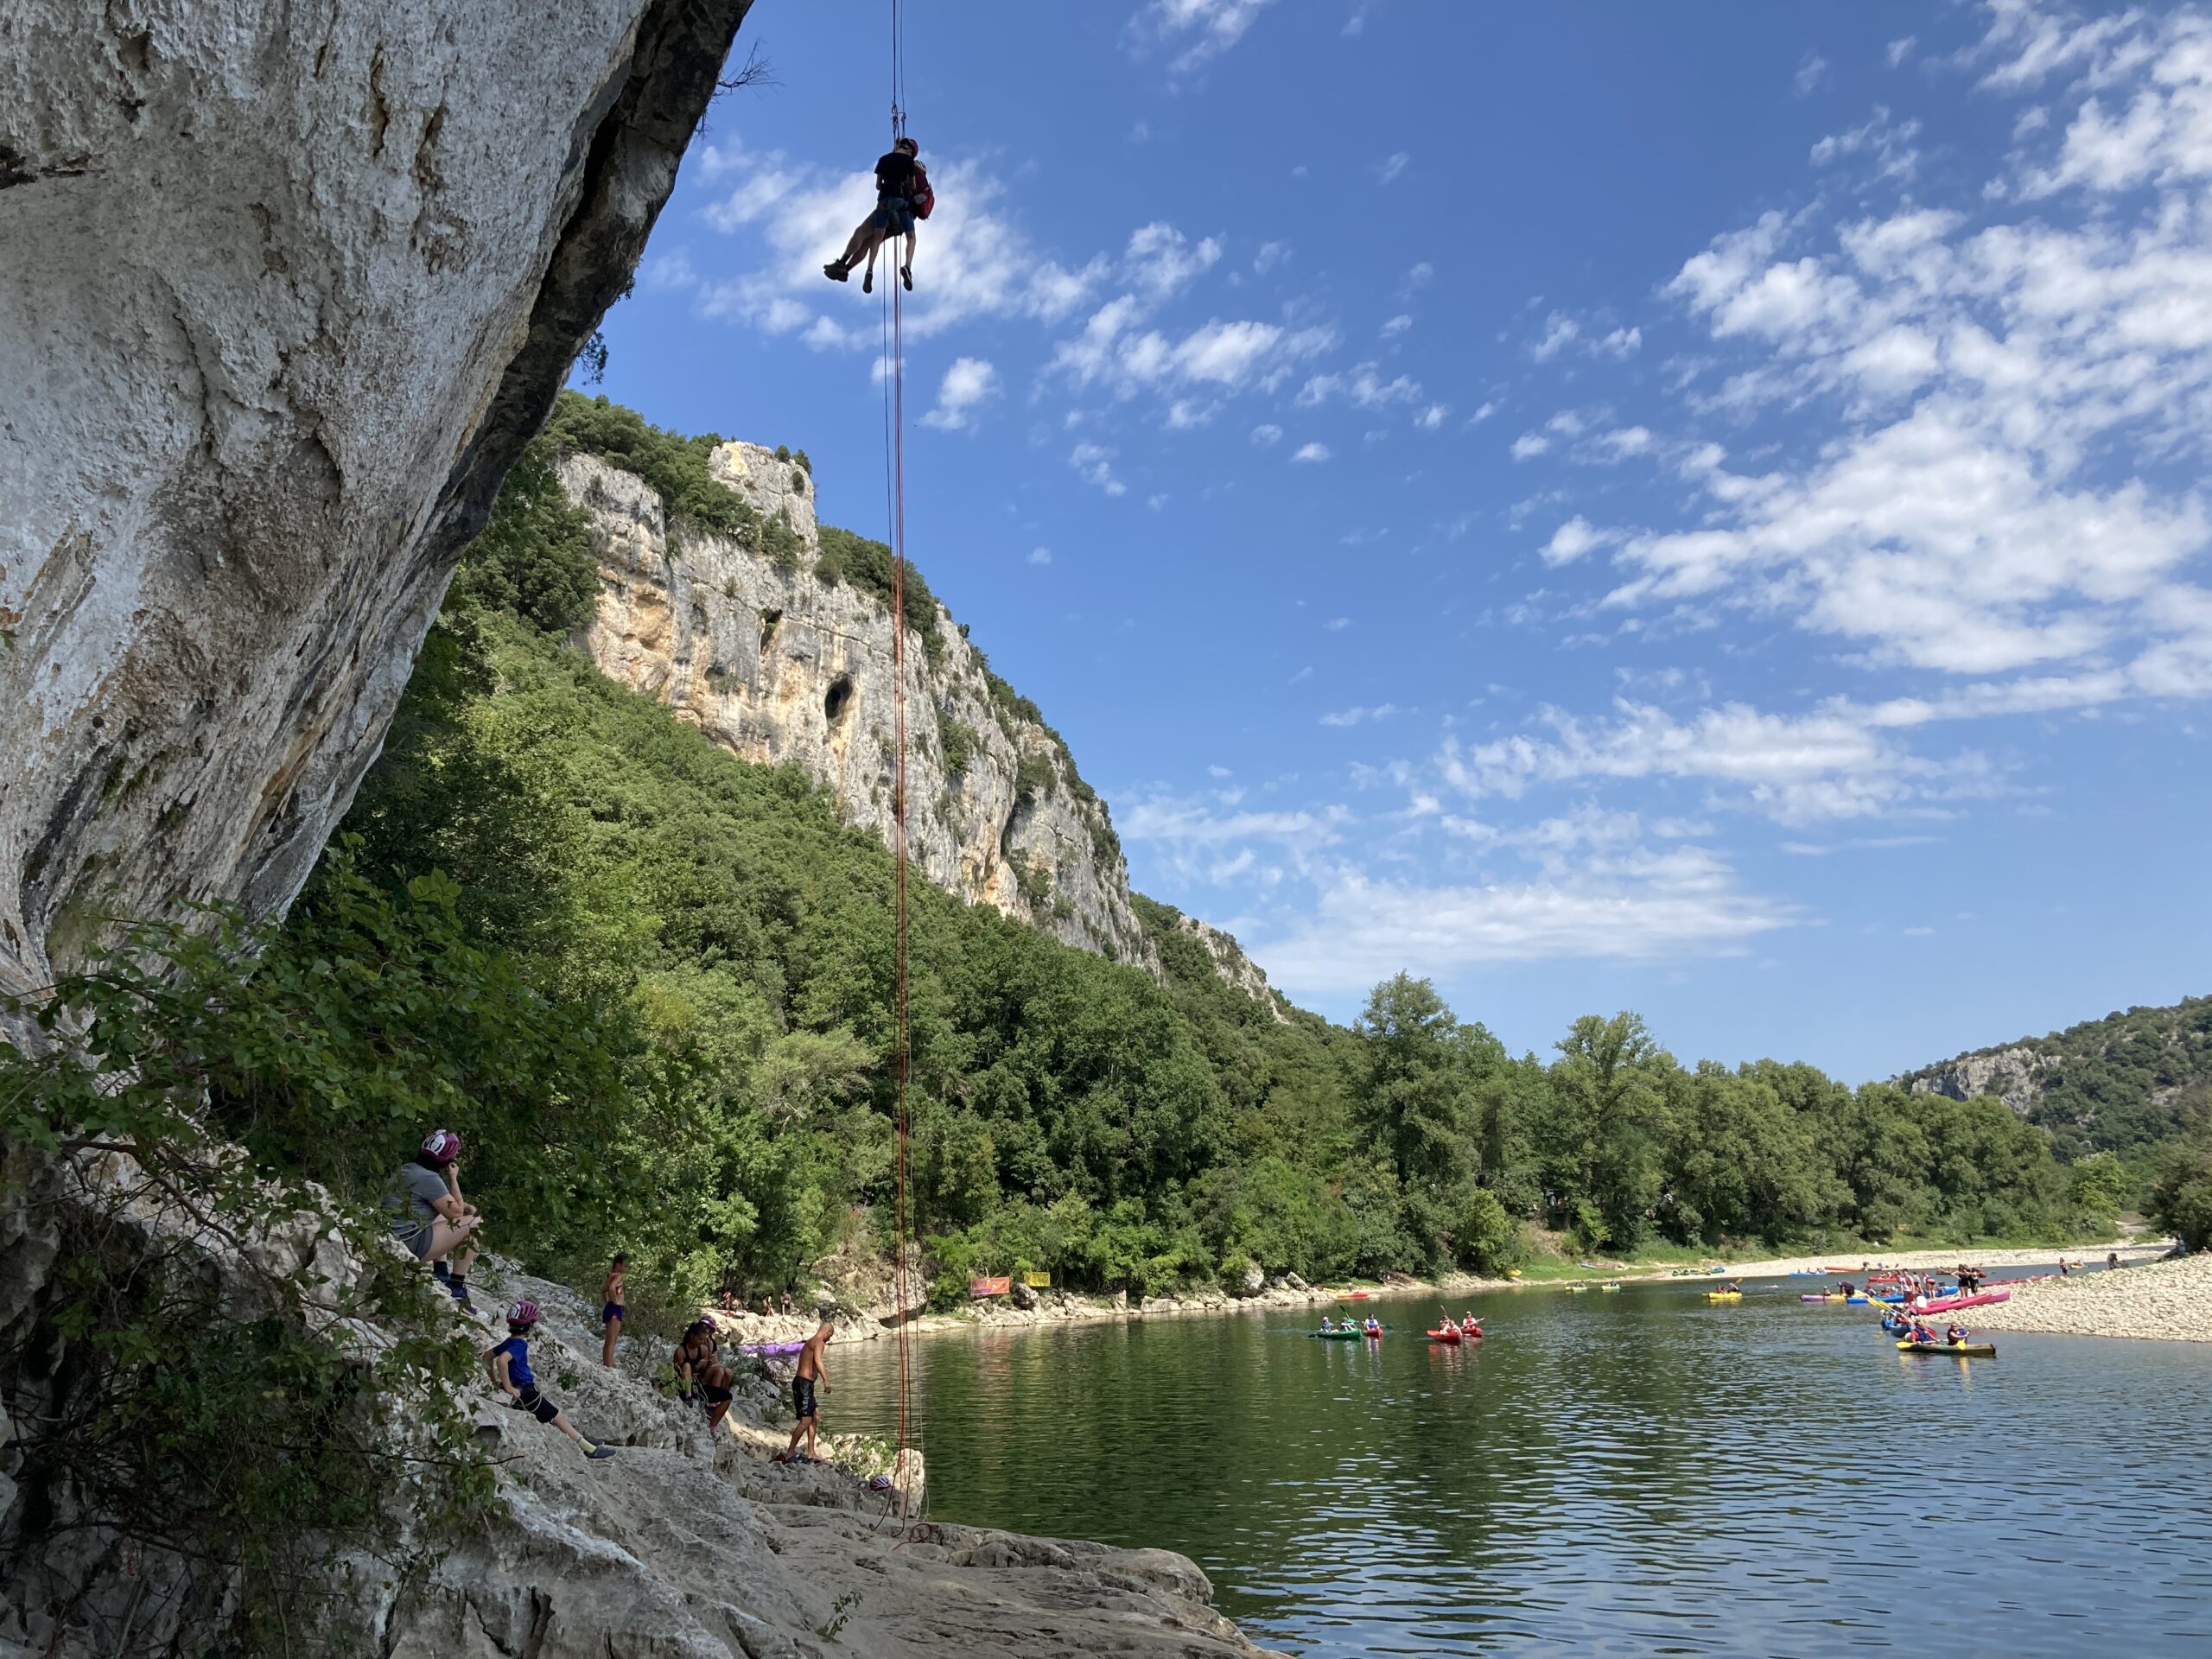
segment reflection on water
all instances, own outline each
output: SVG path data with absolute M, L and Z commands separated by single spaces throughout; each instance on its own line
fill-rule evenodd
M 1419 1332 L 1427 1304 L 1385 1305 L 1396 1328 L 1379 1344 L 1310 1342 L 1295 1312 L 920 1338 L 914 1395 L 938 1518 L 1184 1551 L 1212 1576 L 1220 1605 L 1261 1642 L 1307 1656 L 1497 1650 L 1813 1656 L 1939 1644 L 1949 1653 L 2060 1656 L 2117 1643 L 2140 1656 L 2212 1654 L 2211 1347 L 1999 1335 L 1998 1360 L 1901 1357 L 1859 1308 L 1797 1303 L 1796 1284 L 1782 1281 L 1734 1305 L 1707 1305 L 1694 1286 L 1648 1286 L 1604 1297 L 1526 1292 L 1479 1300 L 1489 1339 L 1464 1351 L 1428 1344 Z M 837 1350 L 826 1427 L 884 1432 L 893 1421 L 891 1344 Z

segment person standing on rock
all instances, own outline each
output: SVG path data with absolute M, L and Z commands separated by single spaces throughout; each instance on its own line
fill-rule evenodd
M 602 1287 L 603 1367 L 613 1367 L 620 1332 L 626 1313 L 625 1281 L 626 1272 L 626 1255 L 619 1253 L 613 1255 Z
M 531 1413 L 540 1422 L 552 1425 L 576 1443 L 589 1459 L 601 1460 L 617 1456 L 617 1448 L 589 1440 L 577 1430 L 562 1408 L 537 1389 L 528 1359 L 528 1340 L 541 1315 L 535 1303 L 526 1299 L 513 1304 L 506 1312 L 509 1337 L 486 1351 L 486 1359 L 493 1382 L 517 1408 Z
M 796 1420 L 789 1444 L 778 1460 L 786 1462 L 798 1459 L 798 1447 L 803 1436 L 806 1443 L 805 1461 L 820 1461 L 817 1453 L 818 1406 L 816 1389 L 824 1394 L 831 1391 L 823 1362 L 823 1351 L 834 1333 L 834 1325 L 825 1319 L 802 1348 L 792 1380 L 792 1400 Z
M 391 1215 L 390 1231 L 419 1259 L 431 1263 L 435 1275 L 464 1308 L 469 1307 L 467 1274 L 475 1253 L 475 1236 L 483 1218 L 461 1194 L 457 1171 L 463 1147 L 459 1135 L 441 1128 L 426 1137 L 415 1158 L 399 1169 L 383 1203 Z
M 918 161 L 918 145 L 912 138 L 901 136 L 875 165 L 874 173 L 879 205 L 855 232 L 843 255 L 823 267 L 825 276 L 842 283 L 863 257 L 868 262 L 861 290 L 871 293 L 876 254 L 883 244 L 903 235 L 906 240 L 905 257 L 898 272 L 904 288 L 912 291 L 917 220 L 928 218 L 934 207 L 934 196 L 925 172 Z

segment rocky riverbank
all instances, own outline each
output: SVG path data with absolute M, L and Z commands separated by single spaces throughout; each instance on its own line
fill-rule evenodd
M 721 1432 L 709 1435 L 700 1412 L 660 1395 L 651 1384 L 664 1344 L 627 1338 L 616 1368 L 600 1366 L 596 1309 L 569 1289 L 508 1270 L 485 1287 L 503 1300 L 528 1295 L 544 1313 L 531 1353 L 537 1372 L 583 1431 L 621 1447 L 616 1459 L 589 1464 L 558 1433 L 503 1406 L 487 1389 L 477 1414 L 480 1433 L 499 1448 L 512 1521 L 441 1564 L 388 1653 L 395 1659 L 459 1651 L 528 1652 L 546 1659 L 632 1652 L 783 1659 L 829 1653 L 1049 1656 L 1103 1652 L 1177 1659 L 1264 1659 L 1264 1653 L 1211 1606 L 1211 1583 L 1192 1561 L 1170 1552 L 1040 1538 L 900 1517 L 899 1490 L 873 1487 L 873 1478 L 896 1479 L 918 1508 L 925 1470 L 918 1452 L 895 1468 L 889 1446 L 864 1436 L 824 1436 L 823 1465 L 773 1464 L 791 1421 L 782 1389 L 766 1375 L 745 1374 Z
M 2015 1289 L 2007 1303 L 1974 1309 L 1966 1316 L 1976 1332 L 1999 1330 L 2212 1343 L 2212 1252 L 2129 1266 L 2120 1271 L 2100 1271 L 2026 1284 Z

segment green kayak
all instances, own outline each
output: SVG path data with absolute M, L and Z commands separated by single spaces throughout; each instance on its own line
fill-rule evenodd
M 1356 1330 L 1332 1330 L 1325 1332 L 1313 1332 L 1309 1334 L 1316 1339 L 1345 1341 L 1363 1340 L 1366 1333 L 1362 1331 Z

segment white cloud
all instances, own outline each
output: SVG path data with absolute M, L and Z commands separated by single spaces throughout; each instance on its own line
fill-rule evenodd
M 1897 67 L 1909 57 L 1916 44 L 1916 36 L 1909 35 L 1889 41 L 1885 53 L 1887 63 L 1891 68 Z
M 1171 79 L 1181 80 L 1195 74 L 1217 56 L 1234 48 L 1272 0 L 1154 0 L 1132 17 L 1126 35 L 1132 48 L 1142 53 L 1155 46 L 1178 48 L 1167 66 Z
M 1349 728 L 1365 722 L 1383 721 L 1397 712 L 1395 705 L 1386 702 L 1374 706 L 1355 706 L 1341 711 L 1325 713 L 1319 717 L 1319 724 L 1332 728 Z
M 1387 320 L 1382 326 L 1380 332 L 1383 338 L 1393 338 L 1412 327 L 1414 320 L 1408 315 L 1400 314 Z
M 1043 566 L 1051 564 L 1054 558 L 1050 549 L 1041 546 L 1034 548 L 1027 556 L 1027 562 L 1032 565 Z
M 1541 338 L 1529 347 L 1530 354 L 1538 362 L 1548 361 L 1556 357 L 1580 336 L 1581 327 L 1574 320 L 1555 310 L 1547 319 L 1545 332 Z
M 1551 447 L 1551 441 L 1541 435 L 1531 432 L 1523 434 L 1515 440 L 1510 448 L 1511 457 L 1517 461 L 1545 454 Z
M 1257 425 L 1251 430 L 1250 440 L 1255 446 L 1263 448 L 1271 447 L 1281 441 L 1284 435 L 1282 427 L 1271 423 Z
M 1268 241 L 1262 245 L 1255 252 L 1251 263 L 1251 269 L 1256 274 L 1264 275 L 1288 255 L 1287 245 L 1279 241 Z
M 650 289 L 683 291 L 697 289 L 700 280 L 685 248 L 679 246 L 647 262 L 645 272 L 645 285 Z
M 1592 528 L 1586 519 L 1578 515 L 1559 526 L 1541 552 L 1546 564 L 1556 566 L 1570 563 L 1605 542 L 1608 537 Z
M 1116 451 L 1086 440 L 1077 444 L 1070 453 L 1069 463 L 1080 475 L 1110 496 L 1119 496 L 1126 493 L 1127 486 L 1115 473 L 1111 465 Z
M 1427 261 L 1417 262 L 1408 272 L 1408 283 L 1410 287 L 1418 288 L 1425 286 L 1433 280 L 1434 274 L 1433 265 Z
M 1815 165 L 1825 167 L 1846 158 L 1866 156 L 1873 162 L 1872 177 L 1883 181 L 1910 181 L 1918 168 L 1919 153 L 1912 145 L 1922 126 L 1916 119 L 1894 123 L 1888 107 L 1877 105 L 1869 121 L 1862 126 L 1821 138 L 1812 147 L 1809 158 Z
M 1793 90 L 1801 98 L 1808 96 L 1827 79 L 1829 67 L 1827 60 L 1808 51 L 1793 78 Z
M 1218 262 L 1223 250 L 1219 238 L 1208 238 L 1192 245 L 1179 230 L 1164 221 L 1154 221 L 1133 232 L 1122 259 L 1122 278 L 1148 301 L 1155 302 L 1171 296 Z
M 1294 463 L 1315 463 L 1325 461 L 1332 458 L 1332 450 L 1325 445 L 1318 442 L 1309 442 L 1300 448 L 1292 457 Z
M 1000 378 L 995 366 L 986 359 L 963 356 L 957 359 L 947 370 L 941 383 L 936 407 L 922 417 L 922 424 L 943 430 L 957 431 L 970 427 L 978 407 L 997 394 Z
M 1300 407 L 1316 407 L 1339 395 L 1346 397 L 1359 408 L 1376 409 L 1421 401 L 1423 394 L 1421 384 L 1403 373 L 1384 382 L 1375 363 L 1368 362 L 1357 365 L 1348 374 L 1331 373 L 1309 378 L 1294 398 Z
M 1393 154 L 1377 166 L 1376 170 L 1380 184 L 1388 187 L 1404 173 L 1410 162 L 1408 152 L 1400 151 Z
M 1325 630 L 1334 632 L 1343 631 L 1353 626 L 1349 617 L 1339 616 L 1332 619 L 1324 624 Z
M 1434 430 L 1440 429 L 1451 412 L 1449 404 L 1437 403 L 1427 405 L 1414 419 L 1414 423 L 1425 430 Z

